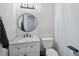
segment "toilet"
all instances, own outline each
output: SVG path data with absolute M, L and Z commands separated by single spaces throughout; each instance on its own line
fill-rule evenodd
M 54 48 L 53 50 L 54 42 L 53 38 L 42 38 L 41 40 L 43 48 L 46 50 L 46 56 L 58 56 L 58 54 L 56 50 Z

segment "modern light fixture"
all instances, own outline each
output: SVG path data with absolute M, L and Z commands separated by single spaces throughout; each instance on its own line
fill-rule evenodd
M 30 9 L 35 9 L 35 4 L 31 3 L 21 3 L 21 7 L 20 5 L 21 8 Z

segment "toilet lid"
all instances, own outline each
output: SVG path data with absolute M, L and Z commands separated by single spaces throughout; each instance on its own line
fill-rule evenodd
M 46 56 L 58 56 L 58 52 L 57 54 L 56 50 L 52 49 L 46 49 Z

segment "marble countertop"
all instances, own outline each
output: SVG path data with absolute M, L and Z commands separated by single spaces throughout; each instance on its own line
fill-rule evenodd
M 32 37 L 17 37 L 11 42 L 9 43 L 12 44 L 16 44 L 21 43 L 34 42 L 39 41 L 41 40 L 37 37 L 39 36 L 36 36 Z

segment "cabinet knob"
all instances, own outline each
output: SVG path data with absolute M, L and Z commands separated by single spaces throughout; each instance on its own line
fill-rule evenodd
M 30 47 L 33 48 L 33 46 Z
M 21 48 L 16 48 L 19 50 Z

